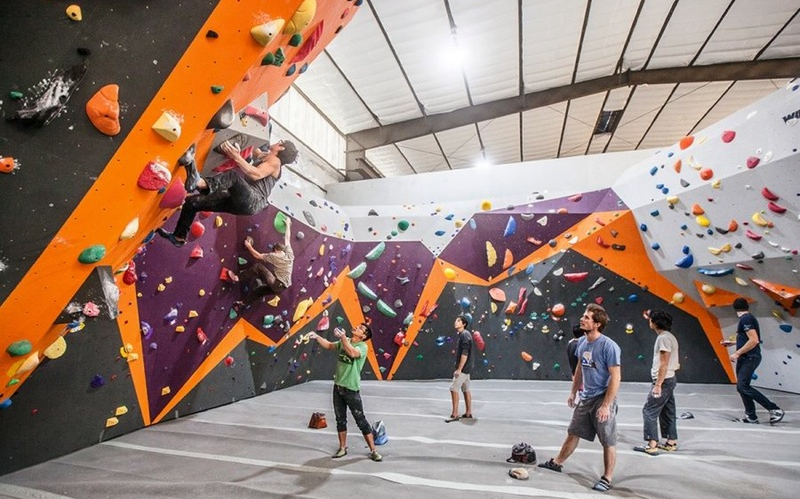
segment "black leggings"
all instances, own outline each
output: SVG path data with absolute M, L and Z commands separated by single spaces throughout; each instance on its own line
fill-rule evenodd
M 174 231 L 175 238 L 186 239 L 196 214 L 201 211 L 209 211 L 227 213 L 238 215 L 253 215 L 264 209 L 267 205 L 267 200 L 260 196 L 236 171 L 232 170 L 206 179 L 210 191 L 206 194 L 197 194 L 186 197 Z
M 272 271 L 271 271 L 262 263 L 256 263 L 243 272 L 240 278 L 247 287 L 247 293 L 243 303 L 248 305 L 263 297 L 271 295 L 280 295 L 286 288 L 283 283 L 279 281 Z
M 364 414 L 363 405 L 359 391 L 354 391 L 334 384 L 333 395 L 333 401 L 337 432 L 343 432 L 347 430 L 347 418 L 346 409 L 349 407 L 358 427 L 364 436 L 372 433 L 372 429 Z

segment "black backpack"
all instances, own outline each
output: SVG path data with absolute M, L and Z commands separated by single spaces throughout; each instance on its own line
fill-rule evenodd
M 511 457 L 506 460 L 510 463 L 535 464 L 536 462 L 536 453 L 532 446 L 523 442 L 513 446 Z

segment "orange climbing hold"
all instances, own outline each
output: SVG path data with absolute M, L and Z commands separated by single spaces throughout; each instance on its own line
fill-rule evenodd
M 496 287 L 490 289 L 489 292 L 490 297 L 494 300 L 503 302 L 506 300 L 506 296 L 505 291 L 501 289 Z
M 533 359 L 532 355 L 524 351 L 522 351 L 521 354 L 522 359 L 526 362 L 529 362 L 533 360 Z
M 684 150 L 688 148 L 692 145 L 694 141 L 694 137 L 692 136 L 686 136 L 679 141 L 679 146 L 681 150 Z
M 14 171 L 16 167 L 16 161 L 11 157 L 2 157 L 0 160 L 0 173 L 10 173 Z
M 101 132 L 109 136 L 114 136 L 120 133 L 121 128 L 119 118 L 120 109 L 118 100 L 119 86 L 115 84 L 110 84 L 101 88 L 86 104 L 86 113 L 91 123 Z
M 691 209 L 691 213 L 696 216 L 703 215 L 705 212 L 703 208 L 698 204 L 694 203 L 696 204 L 693 204 Z
M 503 265 L 503 270 L 505 270 L 509 268 L 513 262 L 513 256 L 512 252 L 508 249 L 505 250 Z

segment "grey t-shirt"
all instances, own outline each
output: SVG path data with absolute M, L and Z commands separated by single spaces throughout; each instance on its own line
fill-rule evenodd
M 671 378 L 675 376 L 675 371 L 680 369 L 679 354 L 679 347 L 677 339 L 670 331 L 665 331 L 658 334 L 654 345 L 653 356 L 653 361 L 651 371 L 651 376 L 654 381 L 657 377 L 660 364 L 660 352 L 670 352 L 670 357 L 665 378 Z

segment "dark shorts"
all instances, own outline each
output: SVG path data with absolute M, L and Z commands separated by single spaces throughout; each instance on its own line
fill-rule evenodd
M 617 442 L 616 415 L 618 408 L 615 400 L 611 405 L 609 418 L 604 422 L 597 421 L 597 411 L 602 404 L 605 397 L 605 394 L 586 400 L 581 400 L 574 410 L 572 419 L 569 425 L 568 433 L 589 441 L 594 441 L 596 435 L 603 447 L 611 447 L 615 446 Z

